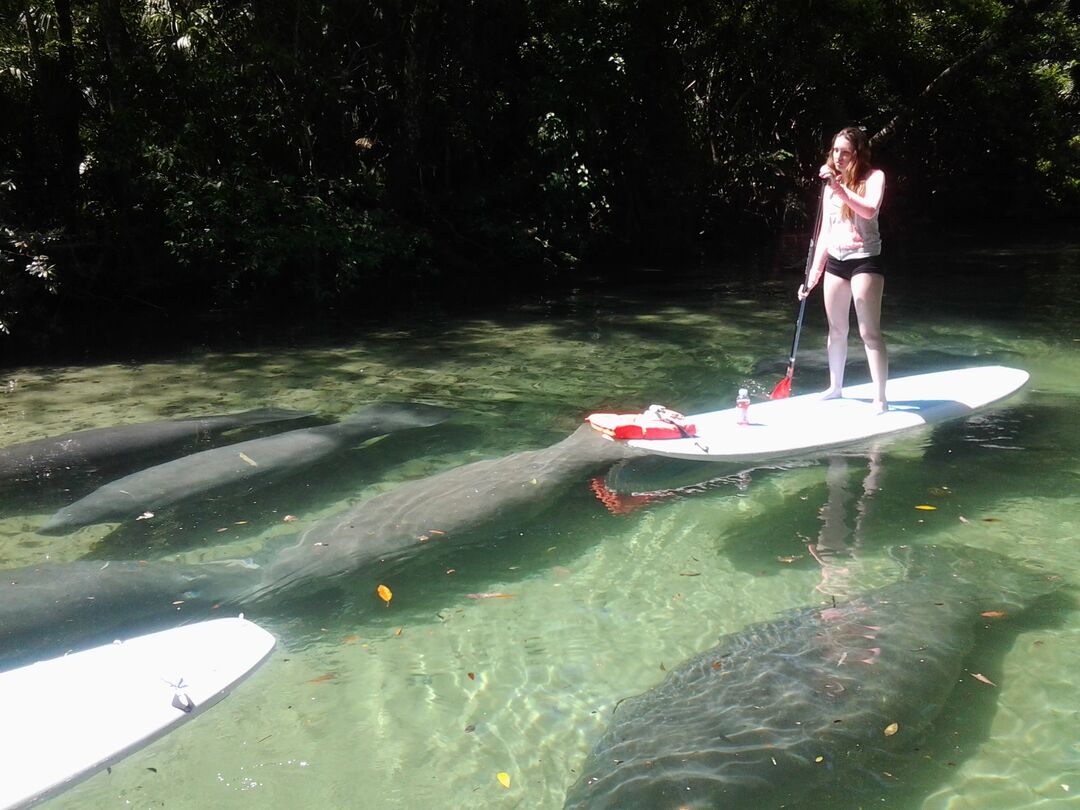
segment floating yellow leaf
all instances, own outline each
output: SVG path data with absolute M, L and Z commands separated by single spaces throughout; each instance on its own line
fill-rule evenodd
M 377 588 L 377 592 L 380 598 L 385 602 L 388 608 L 393 597 L 392 590 L 383 584 L 380 584 Z
M 509 788 L 511 783 L 510 775 L 505 772 L 499 772 L 497 775 L 497 779 L 504 788 Z
M 883 732 L 885 736 L 889 737 L 895 735 L 898 731 L 899 728 L 898 723 L 894 722 L 884 728 Z
M 513 598 L 513 594 L 509 594 L 500 592 L 482 592 L 480 593 L 473 593 L 465 594 L 466 598 L 478 600 L 481 599 L 502 599 Z
M 936 511 L 937 507 L 931 505 L 925 504 L 915 506 L 915 509 L 925 511 Z
M 253 467 L 257 467 L 259 464 L 243 452 L 238 453 L 239 458 L 247 464 Z

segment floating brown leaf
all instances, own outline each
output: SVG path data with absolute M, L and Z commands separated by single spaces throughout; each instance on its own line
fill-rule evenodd
M 971 673 L 972 677 L 981 682 L 993 686 L 997 685 L 989 679 L 983 675 L 979 673 Z
M 883 730 L 884 736 L 890 737 L 894 735 L 898 732 L 899 728 L 898 723 L 894 722 L 886 726 Z
M 500 592 L 483 592 L 479 593 L 473 593 L 465 594 L 466 598 L 475 599 L 500 599 L 513 598 L 513 594 L 509 594 Z
M 990 610 L 992 611 L 985 611 L 980 614 L 982 617 L 995 618 L 999 618 L 1004 617 L 1008 615 L 1005 611 Z

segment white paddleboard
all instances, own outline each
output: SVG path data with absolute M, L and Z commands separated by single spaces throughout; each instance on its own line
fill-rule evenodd
M 694 438 L 628 440 L 628 445 L 656 455 L 693 460 L 716 461 L 742 461 L 775 458 L 852 443 L 965 415 L 1012 395 L 1029 380 L 1027 371 L 1000 366 L 986 366 L 889 379 L 886 390 L 890 411 L 879 414 L 871 407 L 875 389 L 870 383 L 843 388 L 843 398 L 823 400 L 818 393 L 750 404 L 748 425 L 739 425 L 737 408 L 686 416 L 686 420 L 696 426 L 698 434 Z
M 272 634 L 243 618 L 220 618 L 138 637 L 0 673 L 0 808 L 23 808 L 52 796 L 140 748 L 214 705 L 269 655 L 276 641 Z

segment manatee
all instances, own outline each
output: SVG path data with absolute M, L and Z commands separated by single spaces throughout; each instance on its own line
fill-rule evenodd
M 217 440 L 230 431 L 259 426 L 285 425 L 313 418 L 312 413 L 273 408 L 265 408 L 230 414 L 183 418 L 90 429 L 11 445 L 0 449 L 0 481 L 31 480 L 61 474 L 85 474 L 89 472 L 120 474 L 213 446 Z
M 1058 578 L 1038 568 L 967 547 L 902 547 L 911 560 L 907 578 L 835 606 L 805 608 L 734 634 L 670 672 L 656 688 L 617 703 L 610 725 L 591 751 L 565 801 L 566 809 L 673 810 L 680 808 L 769 808 L 837 805 L 837 796 L 860 782 L 876 784 L 883 766 L 899 778 L 898 755 L 923 737 L 948 700 L 986 621 L 983 611 L 1019 612 L 1037 597 L 1057 588 Z
M 405 429 L 432 426 L 445 420 L 449 413 L 446 409 L 427 405 L 381 403 L 366 407 L 338 423 L 294 430 L 202 451 L 142 470 L 110 482 L 53 514 L 38 531 L 43 534 L 62 534 L 90 524 L 114 521 L 133 520 L 143 514 L 174 506 L 184 501 L 207 496 L 241 485 L 262 486 L 316 464 L 367 439 Z
M 636 451 L 607 440 L 585 425 L 553 446 L 471 463 L 403 484 L 313 524 L 309 529 L 261 552 L 251 560 L 188 564 L 166 560 L 140 562 L 130 560 L 47 563 L 4 571 L 0 581 L 0 660 L 63 642 L 85 643 L 123 628 L 128 631 L 172 617 L 194 618 L 224 607 L 265 610 L 277 599 L 295 594 L 308 595 L 331 586 L 334 581 L 384 562 L 402 561 L 450 544 L 474 541 L 481 533 L 474 531 L 502 518 L 520 519 L 556 504 L 568 487 L 585 482 L 589 475 Z

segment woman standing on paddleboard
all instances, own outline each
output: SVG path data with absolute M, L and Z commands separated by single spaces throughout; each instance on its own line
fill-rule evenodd
M 829 328 L 828 343 L 830 386 L 822 395 L 826 398 L 841 397 L 847 353 L 850 308 L 853 301 L 876 395 L 873 405 L 880 412 L 887 411 L 886 384 L 888 373 L 887 351 L 880 328 L 884 275 L 878 217 L 883 199 L 885 176 L 881 170 L 872 168 L 869 141 L 863 129 L 848 126 L 835 135 L 826 163 L 818 171 L 825 183 L 819 235 L 805 284 L 800 286 L 798 296 L 802 301 L 824 277 L 823 295 Z

